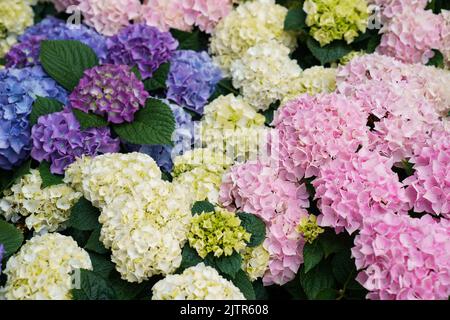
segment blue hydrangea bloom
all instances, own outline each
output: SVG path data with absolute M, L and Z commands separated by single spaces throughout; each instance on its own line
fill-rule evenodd
M 222 73 L 220 69 L 206 52 L 197 52 L 190 50 L 181 50 L 176 52 L 172 58 L 170 70 L 166 84 L 168 89 L 167 98 L 186 108 L 202 115 L 204 107 L 207 103 L 209 98 L 214 92 L 217 84 L 222 78 Z
M 32 105 L 37 96 L 55 98 L 63 103 L 67 103 L 67 92 L 52 79 L 47 76 L 41 67 L 36 66 L 34 67 L 19 69 L 8 69 L 0 70 L 0 168 L 6 170 L 10 170 L 15 166 L 20 164 L 29 155 L 31 148 L 31 130 L 28 117 L 31 112 Z
M 172 159 L 177 156 L 190 149 L 194 140 L 194 122 L 193 122 L 190 114 L 177 105 L 169 105 L 174 115 L 176 122 L 176 127 L 172 139 L 174 146 L 148 145 L 144 145 L 140 147 L 139 151 L 152 157 L 163 170 L 167 172 L 171 172 L 173 167 L 173 163 Z

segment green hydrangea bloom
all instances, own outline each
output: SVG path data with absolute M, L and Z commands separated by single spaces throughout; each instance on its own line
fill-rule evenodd
M 238 252 L 246 248 L 246 243 L 250 241 L 251 236 L 241 224 L 241 220 L 234 213 L 221 208 L 216 208 L 215 212 L 204 213 L 194 216 L 191 221 L 191 227 L 188 236 L 189 245 L 196 250 L 200 257 L 205 258 L 209 253 L 213 253 L 217 258 L 223 255 L 228 256 L 232 255 L 234 251 Z
M 366 0 L 306 0 L 303 7 L 304 11 L 307 13 L 306 23 L 310 28 L 310 34 L 319 42 L 321 46 L 325 46 L 335 40 L 345 39 L 346 43 L 351 43 L 358 36 L 359 32 L 365 33 L 368 24 L 369 12 L 368 6 Z
M 316 216 L 312 215 L 311 215 L 307 218 L 305 217 L 301 219 L 299 225 L 298 225 L 296 230 L 301 234 L 302 234 L 306 242 L 311 243 L 322 233 L 324 232 L 324 229 L 318 226 Z

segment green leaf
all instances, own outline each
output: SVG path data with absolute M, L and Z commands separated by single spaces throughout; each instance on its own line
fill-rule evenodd
M 241 225 L 251 234 L 251 238 L 248 244 L 249 247 L 255 247 L 261 244 L 264 240 L 266 236 L 266 228 L 265 224 L 261 219 L 256 216 L 252 214 L 244 213 L 238 213 L 237 215 L 241 221 Z
M 320 61 L 322 65 L 333 62 L 337 61 L 344 56 L 352 51 L 352 48 L 342 41 L 335 41 L 323 47 L 321 47 L 319 43 L 311 37 L 308 37 L 306 44 L 309 49 L 314 56 L 316 58 Z
M 336 253 L 331 262 L 333 275 L 339 283 L 343 284 L 347 282 L 349 278 L 356 275 L 356 269 L 354 261 L 351 257 L 350 250 L 347 250 Z
M 22 244 L 24 240 L 24 236 L 14 225 L 7 222 L 3 220 L 0 220 L 0 244 L 4 244 L 5 256 L 10 256 L 18 250 Z
M 307 243 L 304 247 L 303 251 L 304 263 L 304 272 L 307 273 L 316 266 L 318 265 L 324 256 L 324 253 L 321 246 L 317 240 L 311 244 Z
M 324 233 L 319 236 L 319 242 L 322 247 L 326 259 L 330 254 L 339 252 L 347 249 L 347 248 L 352 246 L 351 239 L 345 239 L 343 235 L 337 235 L 332 229 L 327 229 Z
M 94 51 L 88 46 L 78 41 L 70 40 L 46 40 L 41 42 L 40 59 L 42 65 L 44 69 L 51 77 L 68 90 L 71 91 L 76 87 L 79 81 L 83 76 L 84 71 L 98 65 L 99 61 Z
M 111 280 L 110 283 L 114 290 L 116 294 L 117 300 L 136 300 L 140 294 L 144 293 L 147 298 L 151 293 L 151 289 L 153 285 L 153 281 L 140 283 L 131 283 L 123 280 L 118 277 Z M 158 277 L 153 277 L 156 278 Z
M 93 268 L 93 270 L 96 274 L 100 275 L 104 278 L 107 279 L 115 267 L 114 263 L 112 262 L 108 256 L 97 254 L 98 253 L 89 252 L 89 254 Z
M 5 171 L 1 170 L 0 173 L 0 192 L 11 187 L 14 183 L 25 175 L 30 173 L 31 160 L 26 160 L 23 164 L 13 171 Z
M 265 286 L 263 284 L 260 278 L 252 283 L 255 294 L 255 299 L 260 300 L 267 300 L 269 299 L 269 295 L 267 290 Z
M 215 209 L 214 205 L 207 201 L 198 201 L 194 203 L 192 207 L 191 212 L 193 215 L 198 214 L 210 212 L 214 212 L 215 210 Z
M 142 81 L 142 76 L 137 65 L 136 65 L 132 67 L 131 70 L 136 76 L 138 79 Z
M 202 33 L 197 30 L 193 32 L 187 32 L 175 29 L 171 29 L 170 31 L 173 37 L 178 40 L 179 43 L 178 50 L 190 50 L 199 51 L 203 50 L 208 46 L 208 42 L 206 38 Z
M 99 210 L 97 208 L 93 207 L 91 203 L 87 200 L 85 198 L 81 198 L 71 209 L 71 215 L 68 221 L 68 226 L 84 231 L 94 230 L 100 228 L 100 225 L 98 221 L 99 214 Z
M 433 66 L 437 68 L 445 68 L 444 57 L 443 55 L 439 50 L 433 49 L 434 55 L 429 61 L 427 64 L 429 66 Z
M 108 251 L 100 240 L 100 228 L 96 228 L 91 234 L 84 248 L 90 251 L 95 252 L 99 254 L 103 254 L 108 253 Z
M 219 258 L 214 257 L 213 260 L 212 258 L 215 267 L 221 272 L 234 278 L 241 268 L 242 260 L 242 259 L 241 255 L 236 252 L 235 251 L 232 255 L 228 256 L 222 256 Z
M 336 300 L 337 296 L 338 298 L 338 294 L 337 290 L 329 288 L 321 291 L 317 294 L 315 299 L 318 300 Z
M 166 89 L 166 81 L 168 77 L 170 69 L 170 64 L 169 62 L 161 65 L 153 74 L 151 78 L 145 80 L 144 83 L 145 89 L 148 91 L 153 91 L 161 89 Z
M 126 123 L 118 125 L 114 125 L 114 131 L 124 140 L 130 143 L 138 144 L 159 145 L 172 145 L 172 135 L 175 129 L 175 122 L 173 114 L 170 108 L 166 104 L 159 100 L 151 98 L 146 101 L 146 106 L 135 114 L 135 120 L 131 123 Z
M 305 274 L 303 266 L 300 269 L 300 282 L 304 291 L 309 299 L 316 299 L 319 293 L 326 289 L 332 289 L 335 284 L 334 278 L 332 274 L 331 267 L 325 263 L 321 263 L 312 270 Z
M 50 170 L 50 163 L 46 161 L 42 161 L 39 166 L 39 171 L 42 181 L 42 187 L 44 188 L 49 187 L 55 185 L 63 184 L 63 176 L 57 175 L 52 174 Z
M 306 21 L 306 14 L 302 7 L 295 7 L 291 9 L 290 9 L 287 14 L 285 19 L 284 26 L 284 30 L 289 31 L 294 31 L 298 32 L 303 31 L 307 28 Z
M 36 124 L 38 120 L 39 117 L 45 115 L 61 111 L 63 110 L 63 104 L 57 100 L 45 97 L 42 97 L 38 96 L 34 102 L 33 105 L 31 113 L 29 117 L 30 125 L 32 126 Z
M 106 127 L 108 125 L 108 121 L 102 117 L 98 115 L 91 113 L 86 113 L 80 110 L 76 109 L 72 109 L 72 112 L 78 121 L 80 125 L 81 129 L 96 128 Z
M 242 270 L 239 270 L 236 274 L 234 278 L 229 278 L 237 288 L 239 288 L 242 293 L 247 300 L 256 300 L 256 297 L 254 289 L 251 282 L 248 277 L 246 273 Z
M 181 272 L 188 268 L 196 265 L 202 262 L 202 261 L 201 257 L 197 254 L 196 250 L 190 247 L 189 244 L 186 244 L 183 249 L 182 252 L 182 261 L 179 268 L 179 272 Z
M 116 295 L 114 290 L 108 282 L 102 277 L 96 273 L 92 271 L 82 269 L 78 272 L 80 272 L 80 288 L 74 289 L 72 290 L 73 300 L 112 300 L 116 299 Z
M 239 95 L 239 91 L 235 88 L 233 87 L 232 80 L 229 78 L 225 78 L 218 82 L 216 86 L 215 92 L 212 94 L 208 101 L 211 102 L 216 99 L 220 96 L 225 96 L 229 94 L 232 94 L 236 96 Z

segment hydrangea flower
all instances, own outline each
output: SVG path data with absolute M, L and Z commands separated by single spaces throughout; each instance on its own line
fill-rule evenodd
M 283 285 L 294 278 L 303 259 L 302 253 L 304 242 L 303 237 L 295 229 L 303 217 L 308 217 L 306 209 L 309 205 L 308 199 L 309 195 L 304 184 L 300 184 L 282 179 L 276 167 L 260 162 L 248 162 L 242 165 L 235 165 L 224 177 L 220 192 L 219 203 L 229 210 L 235 210 L 254 214 L 263 220 L 266 225 L 266 239 L 263 244 L 265 249 L 269 252 L 270 256 L 268 269 L 263 278 L 263 283 L 267 285 L 276 284 Z
M 50 233 L 43 235 L 34 237 L 29 240 L 21 247 L 20 251 L 10 258 L 7 263 L 4 272 L 8 278 L 3 289 L 6 300 L 70 300 L 72 297 L 71 291 L 74 287 L 73 285 L 72 276 L 75 270 L 82 269 L 92 270 L 92 264 L 88 253 L 83 249 L 70 237 L 64 236 L 57 233 Z
M 0 0 L 0 58 L 6 54 L 12 45 L 14 45 L 17 41 L 17 37 L 25 31 L 25 29 L 33 24 L 34 13 L 30 5 L 27 1 L 19 0 Z
M 44 38 L 40 36 L 33 36 L 28 41 L 15 44 L 8 52 L 5 56 L 5 68 L 19 68 L 30 67 L 39 64 L 39 58 L 40 48 L 41 42 Z
M 442 53 L 443 54 L 447 69 L 450 69 L 450 10 L 442 10 L 441 14 L 443 18 L 444 22 L 444 24 L 442 30 L 442 39 L 441 44 L 439 49 Z
M 365 33 L 367 27 L 369 16 L 369 11 L 366 0 L 306 0 L 303 5 L 303 9 L 307 14 L 306 23 L 310 28 L 310 34 L 319 42 L 321 46 L 325 46 L 335 40 L 345 39 L 346 43 L 352 43 L 359 33 Z
M 423 148 L 417 148 L 415 154 L 409 161 L 414 163 L 414 175 L 408 178 L 403 182 L 408 185 L 407 193 L 411 206 L 414 206 L 415 212 L 426 212 L 437 215 L 441 215 L 446 218 L 450 218 L 450 131 L 442 131 L 440 132 L 434 132 L 432 136 Z
M 293 50 L 296 45 L 296 40 L 295 35 L 284 31 L 284 23 L 288 10 L 284 7 L 275 3 L 275 0 L 255 0 L 242 3 L 227 16 L 221 20 L 212 33 L 210 51 L 224 72 L 228 74 L 232 62 L 243 55 L 250 48 L 259 43 L 274 40 Z
M 238 59 L 231 64 L 231 73 L 234 87 L 240 89 L 241 93 L 245 100 L 257 110 L 267 110 L 271 104 L 280 100 L 291 91 L 291 87 L 297 82 L 300 76 L 301 70 L 297 62 L 289 58 L 289 49 L 275 41 L 271 41 L 255 45 L 256 46 L 252 47 Z
M 51 2 L 53 3 L 55 7 L 58 12 L 62 12 L 64 11 L 71 6 L 78 5 L 80 1 L 81 0 L 45 0 L 43 1 Z
M 308 216 L 310 217 L 303 217 L 297 227 L 297 231 L 302 235 L 306 242 L 310 243 L 311 244 L 320 234 L 324 232 L 324 229 L 318 226 L 316 216 L 312 215 Z
M 198 26 L 200 30 L 209 33 L 213 30 L 217 23 L 224 17 L 228 15 L 232 8 L 232 0 L 146 0 L 142 7 L 140 20 L 145 22 L 148 25 L 157 27 L 163 31 L 169 31 L 169 29 L 176 29 L 186 31 L 191 31 L 194 26 Z
M 31 112 L 32 105 L 37 96 L 53 98 L 63 102 L 67 100 L 67 92 L 52 79 L 48 77 L 40 67 L 32 67 L 32 68 L 0 70 L 0 169 L 9 170 L 18 165 L 29 155 L 31 148 L 31 130 L 28 117 Z
M 363 226 L 365 220 L 373 216 L 379 216 L 393 213 L 406 214 L 409 208 L 404 187 L 396 173 L 392 171 L 393 159 L 382 156 L 375 152 L 362 149 L 357 153 L 349 153 L 341 154 L 334 160 L 323 164 L 319 169 L 318 178 L 313 181 L 316 192 L 315 197 L 318 201 L 318 207 L 321 212 L 318 218 L 318 224 L 321 226 L 334 228 L 338 233 L 344 230 L 351 234 Z
M 366 298 L 381 300 L 391 300 L 395 299 L 402 300 L 447 300 L 450 293 L 450 253 L 448 246 L 450 239 L 450 225 L 447 219 L 436 220 L 427 214 L 420 219 L 411 218 L 407 215 L 399 215 L 389 214 L 375 217 L 365 222 L 364 227 L 355 238 L 355 246 L 352 251 L 357 269 L 361 270 L 357 277 L 357 281 L 370 291 Z
M 31 170 L 30 174 L 25 175 L 15 184 L 10 189 L 3 192 L 3 197 L 0 201 L 0 213 L 8 220 L 16 221 L 25 216 L 25 223 L 28 229 L 33 230 L 38 233 L 42 232 L 54 232 L 63 227 L 65 222 L 69 219 L 72 206 L 81 198 L 82 194 L 76 191 L 64 184 L 59 184 L 44 188 L 42 186 L 42 180 L 38 170 Z
M 79 157 L 86 155 L 92 156 L 104 153 L 118 152 L 120 147 L 120 141 L 111 137 L 109 128 L 93 128 L 81 130 L 78 121 L 70 110 L 66 108 L 62 111 L 39 117 L 37 124 L 32 129 L 32 134 L 33 146 L 31 154 L 34 159 L 40 162 L 45 160 L 51 163 L 51 172 L 57 174 L 63 174 L 65 169 Z
M 415 10 L 419 11 L 419 9 L 425 9 L 429 1 L 430 0 L 369 0 L 368 3 L 374 5 L 379 8 L 381 15 L 381 22 L 385 23 L 390 21 L 390 19 L 400 15 L 408 10 Z
M 119 124 L 125 122 L 132 122 L 134 119 L 134 114 L 142 107 L 150 94 L 144 89 L 144 85 L 130 69 L 130 67 L 123 65 L 104 64 L 84 71 L 84 75 L 74 90 L 69 97 L 71 107 L 81 110 L 87 113 L 90 111 L 101 116 L 106 116 L 108 121 L 112 123 Z
M 222 74 L 219 68 L 214 64 L 212 60 L 206 52 L 197 52 L 190 50 L 181 50 L 175 52 L 171 60 L 171 64 L 169 74 L 166 83 L 168 89 L 167 98 L 186 108 L 199 114 L 203 114 L 203 109 L 208 100 L 215 90 L 217 84 L 222 78 Z
M 355 152 L 359 147 L 367 142 L 367 115 L 361 111 L 356 100 L 349 99 L 342 95 L 331 93 L 333 94 L 320 94 L 315 96 L 303 95 L 291 101 L 278 110 L 273 123 L 276 129 L 271 142 L 278 153 L 278 158 L 282 173 L 286 179 L 296 181 L 306 177 L 317 176 L 319 170 L 324 164 L 337 157 L 340 152 Z
M 117 34 L 107 39 L 108 55 L 107 61 L 112 64 L 121 64 L 128 65 L 132 67 L 136 65 L 143 79 L 150 78 L 157 69 L 164 63 L 169 61 L 178 46 L 178 41 L 175 40 L 170 33 L 160 31 L 156 28 L 140 24 L 134 24 L 124 28 Z
M 243 259 L 242 262 L 242 268 L 246 273 L 252 282 L 258 279 L 263 277 L 269 265 L 270 255 L 269 253 L 262 244 L 256 247 L 248 247 L 243 251 L 241 253 Z
M 205 258 L 208 254 L 212 254 L 216 257 L 229 256 L 244 249 L 250 240 L 251 236 L 241 224 L 241 221 L 235 213 L 218 207 L 214 212 L 207 212 L 196 215 L 192 218 L 188 238 L 190 246 L 196 250 L 200 257 Z
M 140 16 L 141 4 L 139 0 L 115 0 L 106 4 L 105 1 L 91 0 L 79 0 L 79 5 L 72 7 L 72 9 L 69 13 L 78 9 L 82 14 L 84 19 L 83 22 L 87 25 L 94 28 L 98 32 L 106 36 L 111 36 L 118 33 L 122 28 L 129 25 L 131 21 L 135 20 Z
M 155 300 L 245 300 L 244 296 L 241 292 L 231 281 L 227 280 L 220 275 L 217 270 L 202 263 L 189 268 L 179 275 L 169 275 L 164 279 L 157 282 L 152 289 L 152 299 Z

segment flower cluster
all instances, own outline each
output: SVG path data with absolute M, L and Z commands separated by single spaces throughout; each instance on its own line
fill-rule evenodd
M 195 201 L 200 201 L 207 200 L 212 203 L 217 203 L 218 199 L 219 190 L 222 180 L 222 176 L 232 164 L 232 160 L 222 153 L 215 152 L 207 148 L 196 148 L 174 159 L 174 169 L 173 167 L 174 182 L 184 185 L 188 188 L 193 195 Z
M 80 0 L 42 0 L 40 1 L 45 1 L 52 2 L 54 5 L 57 11 L 61 12 L 66 10 L 68 7 L 79 4 Z
M 148 25 L 158 27 L 160 30 L 167 31 L 172 28 L 190 32 L 194 26 L 198 26 L 200 30 L 210 33 L 221 19 L 228 15 L 232 8 L 232 0 L 146 0 L 142 7 L 140 19 Z
M 263 245 L 260 245 L 256 247 L 248 247 L 243 251 L 241 253 L 243 259 L 242 264 L 242 268 L 246 273 L 249 277 L 252 282 L 258 279 L 263 277 L 265 273 L 269 266 L 270 256 L 269 252 L 265 249 Z
M 2 290 L 7 300 L 69 300 L 72 298 L 71 291 L 73 288 L 73 282 L 72 275 L 80 269 L 92 269 L 92 265 L 88 253 L 77 245 L 77 243 L 70 237 L 64 236 L 57 233 L 53 233 L 34 237 L 22 246 L 19 252 L 10 258 L 7 263 L 4 272 L 8 278 L 5 286 Z
M 109 128 L 90 128 L 85 130 L 81 130 L 79 123 L 72 112 L 67 108 L 62 111 L 50 114 L 39 117 L 37 124 L 32 129 L 32 139 L 33 145 L 31 153 L 32 157 L 40 162 L 47 161 L 51 163 L 51 172 L 57 174 L 63 174 L 66 167 L 75 161 L 77 157 L 84 155 L 92 156 L 105 153 L 118 152 L 120 147 L 120 143 L 118 139 L 112 139 Z
M 386 22 L 394 17 L 399 15 L 409 9 L 412 10 L 424 9 L 429 1 L 430 0 L 368 0 L 369 4 L 372 4 L 379 8 L 382 18 L 382 22 Z
M 275 41 L 271 41 L 255 45 L 252 47 L 238 59 L 231 64 L 231 73 L 233 80 L 233 85 L 240 90 L 245 100 L 256 109 L 261 110 L 267 110 L 273 102 L 284 99 L 282 98 L 291 91 L 291 86 L 300 78 L 301 69 L 296 61 L 290 59 L 289 54 L 290 49 Z
M 36 232 L 47 231 L 52 232 L 62 228 L 70 216 L 70 210 L 75 203 L 81 198 L 81 193 L 75 191 L 65 184 L 60 184 L 42 188 L 42 180 L 38 170 L 31 170 L 31 172 L 23 177 L 15 184 L 10 189 L 3 192 L 3 197 L 0 201 L 0 213 L 8 220 L 16 221 L 25 216 L 25 223 L 28 229 L 32 229 Z
M 304 2 L 303 9 L 307 14 L 306 23 L 310 28 L 310 34 L 319 42 L 321 46 L 325 46 L 335 40 L 345 39 L 346 43 L 352 43 L 360 32 L 364 33 L 367 27 L 369 15 L 369 11 L 366 0 L 308 0 Z
M 205 258 L 209 253 L 217 257 L 221 257 L 222 255 L 229 256 L 236 252 L 240 251 L 246 247 L 246 243 L 250 241 L 251 234 L 247 232 L 245 228 L 241 224 L 241 220 L 234 213 L 222 208 L 216 208 L 215 212 L 208 212 L 197 215 L 192 218 L 188 238 L 190 246 L 196 250 L 200 257 Z
M 287 9 L 279 5 L 275 4 L 275 0 L 255 0 L 242 3 L 226 17 L 222 19 L 212 33 L 210 51 L 225 73 L 228 73 L 231 65 L 233 61 L 239 58 L 250 48 L 259 43 L 273 40 L 277 41 L 292 50 L 296 45 L 296 41 L 294 35 L 284 31 L 284 21 L 287 14 Z
M 438 299 L 447 300 L 450 293 L 450 253 L 448 246 L 450 227 L 448 220 L 442 219 L 438 222 L 427 214 L 420 219 L 415 219 L 405 215 L 388 214 L 370 219 L 355 239 L 355 246 L 352 250 L 357 269 L 362 271 L 358 274 L 357 279 L 364 287 L 370 291 L 367 297 L 371 299 L 389 300 L 393 299 L 406 300 L 415 300 L 419 299 L 432 300 Z
M 322 233 L 324 232 L 324 229 L 318 226 L 316 216 L 312 215 L 308 216 L 310 217 L 305 217 L 301 219 L 299 224 L 297 227 L 297 231 L 302 235 L 306 242 L 311 243 Z
M 167 32 L 162 32 L 155 28 L 141 24 L 135 24 L 124 28 L 116 35 L 107 39 L 108 54 L 107 61 L 112 64 L 121 64 L 128 65 L 132 67 L 136 65 L 143 79 L 150 78 L 157 69 L 164 63 L 169 61 L 178 46 L 178 42 Z
M 40 67 L 33 67 L 22 69 L 10 69 L 0 70 L 0 169 L 9 170 L 18 165 L 29 155 L 31 148 L 31 140 L 30 138 L 31 130 L 28 117 L 31 112 L 32 105 L 37 96 L 53 98 L 65 103 L 67 94 L 65 90 L 48 77 Z
M 30 67 L 39 64 L 39 58 L 40 48 L 41 42 L 44 38 L 40 36 L 34 36 L 36 37 L 31 37 L 28 41 L 16 44 L 13 46 L 11 48 L 5 56 L 5 68 L 19 68 Z
M 90 111 L 101 116 L 106 116 L 109 122 L 117 124 L 125 122 L 132 122 L 134 118 L 134 114 L 143 106 L 149 96 L 148 92 L 144 90 L 144 85 L 130 69 L 130 67 L 123 65 L 104 64 L 85 71 L 83 77 L 69 97 L 71 107 L 81 110 L 87 113 Z
M 33 24 L 34 13 L 28 1 L 24 0 L 0 0 L 0 59 L 7 53 L 11 46 L 17 42 L 17 37 L 25 31 L 25 29 Z
M 166 82 L 168 90 L 167 94 L 167 98 L 175 102 L 179 105 L 189 109 L 199 114 L 203 114 L 203 109 L 208 100 L 215 90 L 217 84 L 222 78 L 222 74 L 218 66 L 216 66 L 209 55 L 205 52 L 197 52 L 190 50 L 180 50 L 175 52 L 170 62 L 171 63 L 168 78 Z
M 284 284 L 293 279 L 298 270 L 303 258 L 301 254 L 304 243 L 303 237 L 295 230 L 301 219 L 308 216 L 307 212 L 303 208 L 309 207 L 308 194 L 305 185 L 283 180 L 279 175 L 277 169 L 259 162 L 247 162 L 246 164 L 233 166 L 230 172 L 224 176 L 220 192 L 220 203 L 230 210 L 236 210 L 254 214 L 265 222 L 267 238 L 264 243 L 264 247 L 270 254 L 269 267 L 263 279 L 264 285 L 277 284 Z
M 181 275 L 170 275 L 155 284 L 152 290 L 153 295 L 152 300 L 245 300 L 244 296 L 238 288 L 230 281 L 224 278 L 213 268 L 200 263 L 196 266 L 188 268 Z

